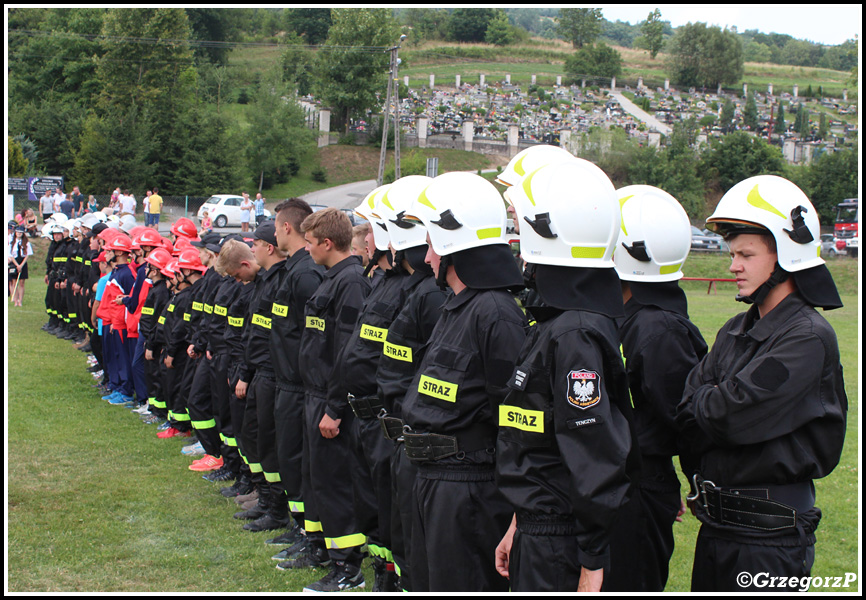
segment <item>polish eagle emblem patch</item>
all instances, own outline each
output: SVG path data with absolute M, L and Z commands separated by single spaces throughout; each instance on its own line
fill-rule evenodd
M 571 405 L 584 410 L 596 405 L 600 402 L 601 386 L 600 377 L 596 371 L 578 370 L 569 372 L 567 379 L 568 388 L 567 395 L 568 401 Z

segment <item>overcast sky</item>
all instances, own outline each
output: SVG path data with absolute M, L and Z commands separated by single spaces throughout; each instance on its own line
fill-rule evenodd
M 754 28 L 764 33 L 781 33 L 823 44 L 836 45 L 861 33 L 862 4 L 798 4 L 794 3 L 776 4 L 725 4 L 701 3 L 660 5 L 640 4 L 601 5 L 604 17 L 610 21 L 622 20 L 635 24 L 644 20 L 653 9 L 659 8 L 663 19 L 671 22 L 672 26 L 677 27 L 690 22 L 703 22 L 722 27 L 735 25 L 740 32 Z

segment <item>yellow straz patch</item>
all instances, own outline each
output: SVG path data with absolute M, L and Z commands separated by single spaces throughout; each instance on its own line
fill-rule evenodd
M 235 317 L 229 316 L 228 319 L 229 325 L 235 327 L 243 327 L 244 322 L 244 318 L 239 317 Z
M 505 427 L 510 427 L 529 432 L 540 433 L 544 433 L 544 413 L 541 411 L 537 411 L 519 408 L 514 406 L 500 405 L 499 410 L 499 425 Z
M 423 394 L 449 402 L 456 402 L 458 385 L 453 383 L 448 382 L 435 379 L 426 375 L 422 375 L 419 381 L 418 391 Z
M 276 303 L 273 303 L 272 308 L 272 314 L 282 317 L 286 317 L 288 313 L 288 306 L 284 305 L 280 305 Z
M 164 316 L 160 316 L 158 319 L 158 323 L 161 325 L 165 323 L 165 318 Z
M 215 313 L 220 316 L 226 316 L 227 314 L 227 308 L 223 306 L 217 305 L 215 305 L 214 310 Z
M 264 328 L 271 329 L 271 319 L 258 314 L 254 314 L 252 320 L 252 324 L 260 326 Z
M 153 315 L 154 313 L 154 309 L 149 307 L 142 307 L 141 312 L 142 315 Z
M 384 342 L 387 336 L 387 329 L 375 327 L 363 324 L 360 331 L 360 338 L 378 342 Z
M 409 347 L 392 344 L 386 341 L 384 345 L 383 353 L 387 356 L 394 359 L 412 363 L 412 355 L 412 349 Z
M 306 328 L 316 329 L 320 331 L 325 331 L 325 320 L 316 317 L 308 316 L 306 318 Z

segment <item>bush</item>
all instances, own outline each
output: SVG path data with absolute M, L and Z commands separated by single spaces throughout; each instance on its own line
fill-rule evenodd
M 312 171 L 312 177 L 313 181 L 324 183 L 327 182 L 327 174 L 322 167 L 318 167 Z

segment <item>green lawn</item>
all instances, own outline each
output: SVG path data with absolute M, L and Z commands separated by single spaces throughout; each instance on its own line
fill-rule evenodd
M 92 386 L 82 352 L 38 329 L 45 320 L 40 260 L 45 244 L 39 241 L 23 309 L 9 306 L 7 361 L 8 590 L 14 592 L 296 592 L 325 571 L 296 573 L 278 571 L 270 557 L 277 549 L 262 544 L 268 535 L 241 531 L 241 523 L 231 518 L 236 504 L 218 494 L 218 487 L 186 469 L 191 460 L 180 455 L 181 440 L 158 440 L 153 426 L 144 425 L 128 410 L 103 403 Z M 859 362 L 856 282 L 844 281 L 856 272 L 856 260 L 831 262 L 847 307 L 825 314 L 838 333 L 850 406 L 847 440 L 841 464 L 828 478 L 817 482 L 819 505 L 823 511 L 813 576 L 837 576 L 858 571 L 858 366 Z M 703 283 L 695 288 L 688 291 L 691 316 L 710 344 L 720 324 L 744 307 L 733 301 L 733 288 L 720 283 L 718 294 L 707 294 Z M 697 522 L 689 515 L 676 528 L 677 547 L 672 563 L 668 591 L 688 591 Z M 695 259 L 695 274 L 724 272 L 725 258 L 716 256 Z M 368 588 L 373 584 L 367 568 Z

